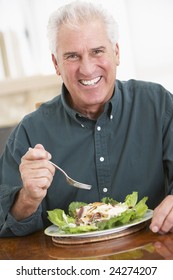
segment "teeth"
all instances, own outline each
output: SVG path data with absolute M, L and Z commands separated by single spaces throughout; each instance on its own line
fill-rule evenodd
M 80 83 L 86 86 L 96 85 L 94 84 L 98 83 L 98 81 L 102 78 L 100 76 L 92 80 L 80 80 Z

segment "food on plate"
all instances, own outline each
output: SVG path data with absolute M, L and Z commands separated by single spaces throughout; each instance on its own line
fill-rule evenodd
M 124 202 L 118 202 L 112 198 L 106 197 L 101 200 L 101 202 L 94 202 L 89 204 L 82 202 L 72 202 L 69 206 L 67 215 L 62 209 L 56 209 L 48 211 L 48 218 L 53 224 L 58 226 L 61 231 L 67 233 L 79 233 L 98 230 L 108 229 L 123 225 L 131 222 L 135 220 L 140 219 L 145 215 L 149 207 L 146 205 L 147 197 L 142 198 L 138 203 L 138 192 L 134 192 L 131 194 L 126 196 Z
M 96 222 L 108 220 L 111 218 L 119 215 L 128 209 L 128 207 L 126 204 L 122 203 L 120 203 L 113 205 L 109 203 L 99 202 L 95 202 L 80 207 L 76 209 L 76 224 L 79 225 L 89 225 L 93 223 L 98 223 Z

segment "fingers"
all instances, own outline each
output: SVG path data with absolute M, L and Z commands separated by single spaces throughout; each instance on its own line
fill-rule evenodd
M 33 180 L 33 179 L 38 181 L 38 184 L 36 185 L 41 185 L 39 181 L 38 180 L 42 181 L 42 186 L 45 188 L 48 184 L 48 187 L 51 183 L 53 179 L 53 177 L 55 173 L 55 169 L 47 160 L 43 160 L 27 161 L 23 160 L 19 167 L 21 175 L 22 181 L 24 182 L 25 186 L 28 181 L 29 185 L 31 184 L 31 180 Z M 44 184 L 43 183 L 43 178 L 45 179 Z
M 24 192 L 29 198 L 39 200 L 41 201 L 45 196 L 47 192 L 47 190 L 50 186 L 52 182 L 54 174 L 55 174 L 55 170 L 54 166 L 48 161 L 51 159 L 51 154 L 47 152 L 41 144 L 37 144 L 34 148 L 29 148 L 26 154 L 22 157 L 20 166 L 19 167 L 20 172 L 23 183 Z
M 166 197 L 159 206 L 155 208 L 153 215 L 152 221 L 150 227 L 150 228 L 154 233 L 158 232 L 162 234 L 173 231 L 173 196 L 171 195 L 170 195 Z
M 35 178 L 41 177 L 49 175 L 47 171 L 49 171 L 54 177 L 55 169 L 48 161 L 51 159 L 51 154 L 47 152 L 41 144 L 37 144 L 34 148 L 29 148 L 27 153 L 22 157 L 20 167 L 19 167 L 21 174 L 25 175 L 25 173 L 27 174 L 29 170 L 32 171 L 32 175 Z
M 43 145 L 39 144 L 38 144 L 33 148 L 29 148 L 27 153 L 25 154 L 23 158 L 26 159 L 30 160 L 37 159 L 46 159 L 50 160 L 51 158 L 51 154 L 46 151 Z
M 34 176 L 36 178 L 46 176 L 48 176 L 50 172 L 53 177 L 55 173 L 55 169 L 51 163 L 46 159 L 39 159 L 27 160 L 26 158 L 22 158 L 21 163 L 19 167 L 20 172 L 24 175 L 26 173 L 32 172 L 32 176 Z
M 34 148 L 39 149 L 45 150 L 44 146 L 41 144 L 36 144 Z

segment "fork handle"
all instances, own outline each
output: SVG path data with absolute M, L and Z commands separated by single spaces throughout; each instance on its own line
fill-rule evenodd
M 60 171 L 67 177 L 68 177 L 67 173 L 57 165 L 51 161 L 49 161 L 54 167 Z

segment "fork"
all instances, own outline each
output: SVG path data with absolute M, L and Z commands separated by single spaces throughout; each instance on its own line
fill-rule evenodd
M 67 175 L 67 173 L 57 165 L 51 161 L 49 161 L 53 166 L 64 174 L 66 178 L 66 181 L 71 185 L 75 187 L 83 189 L 90 190 L 92 186 L 87 184 L 86 184 L 76 181 Z

